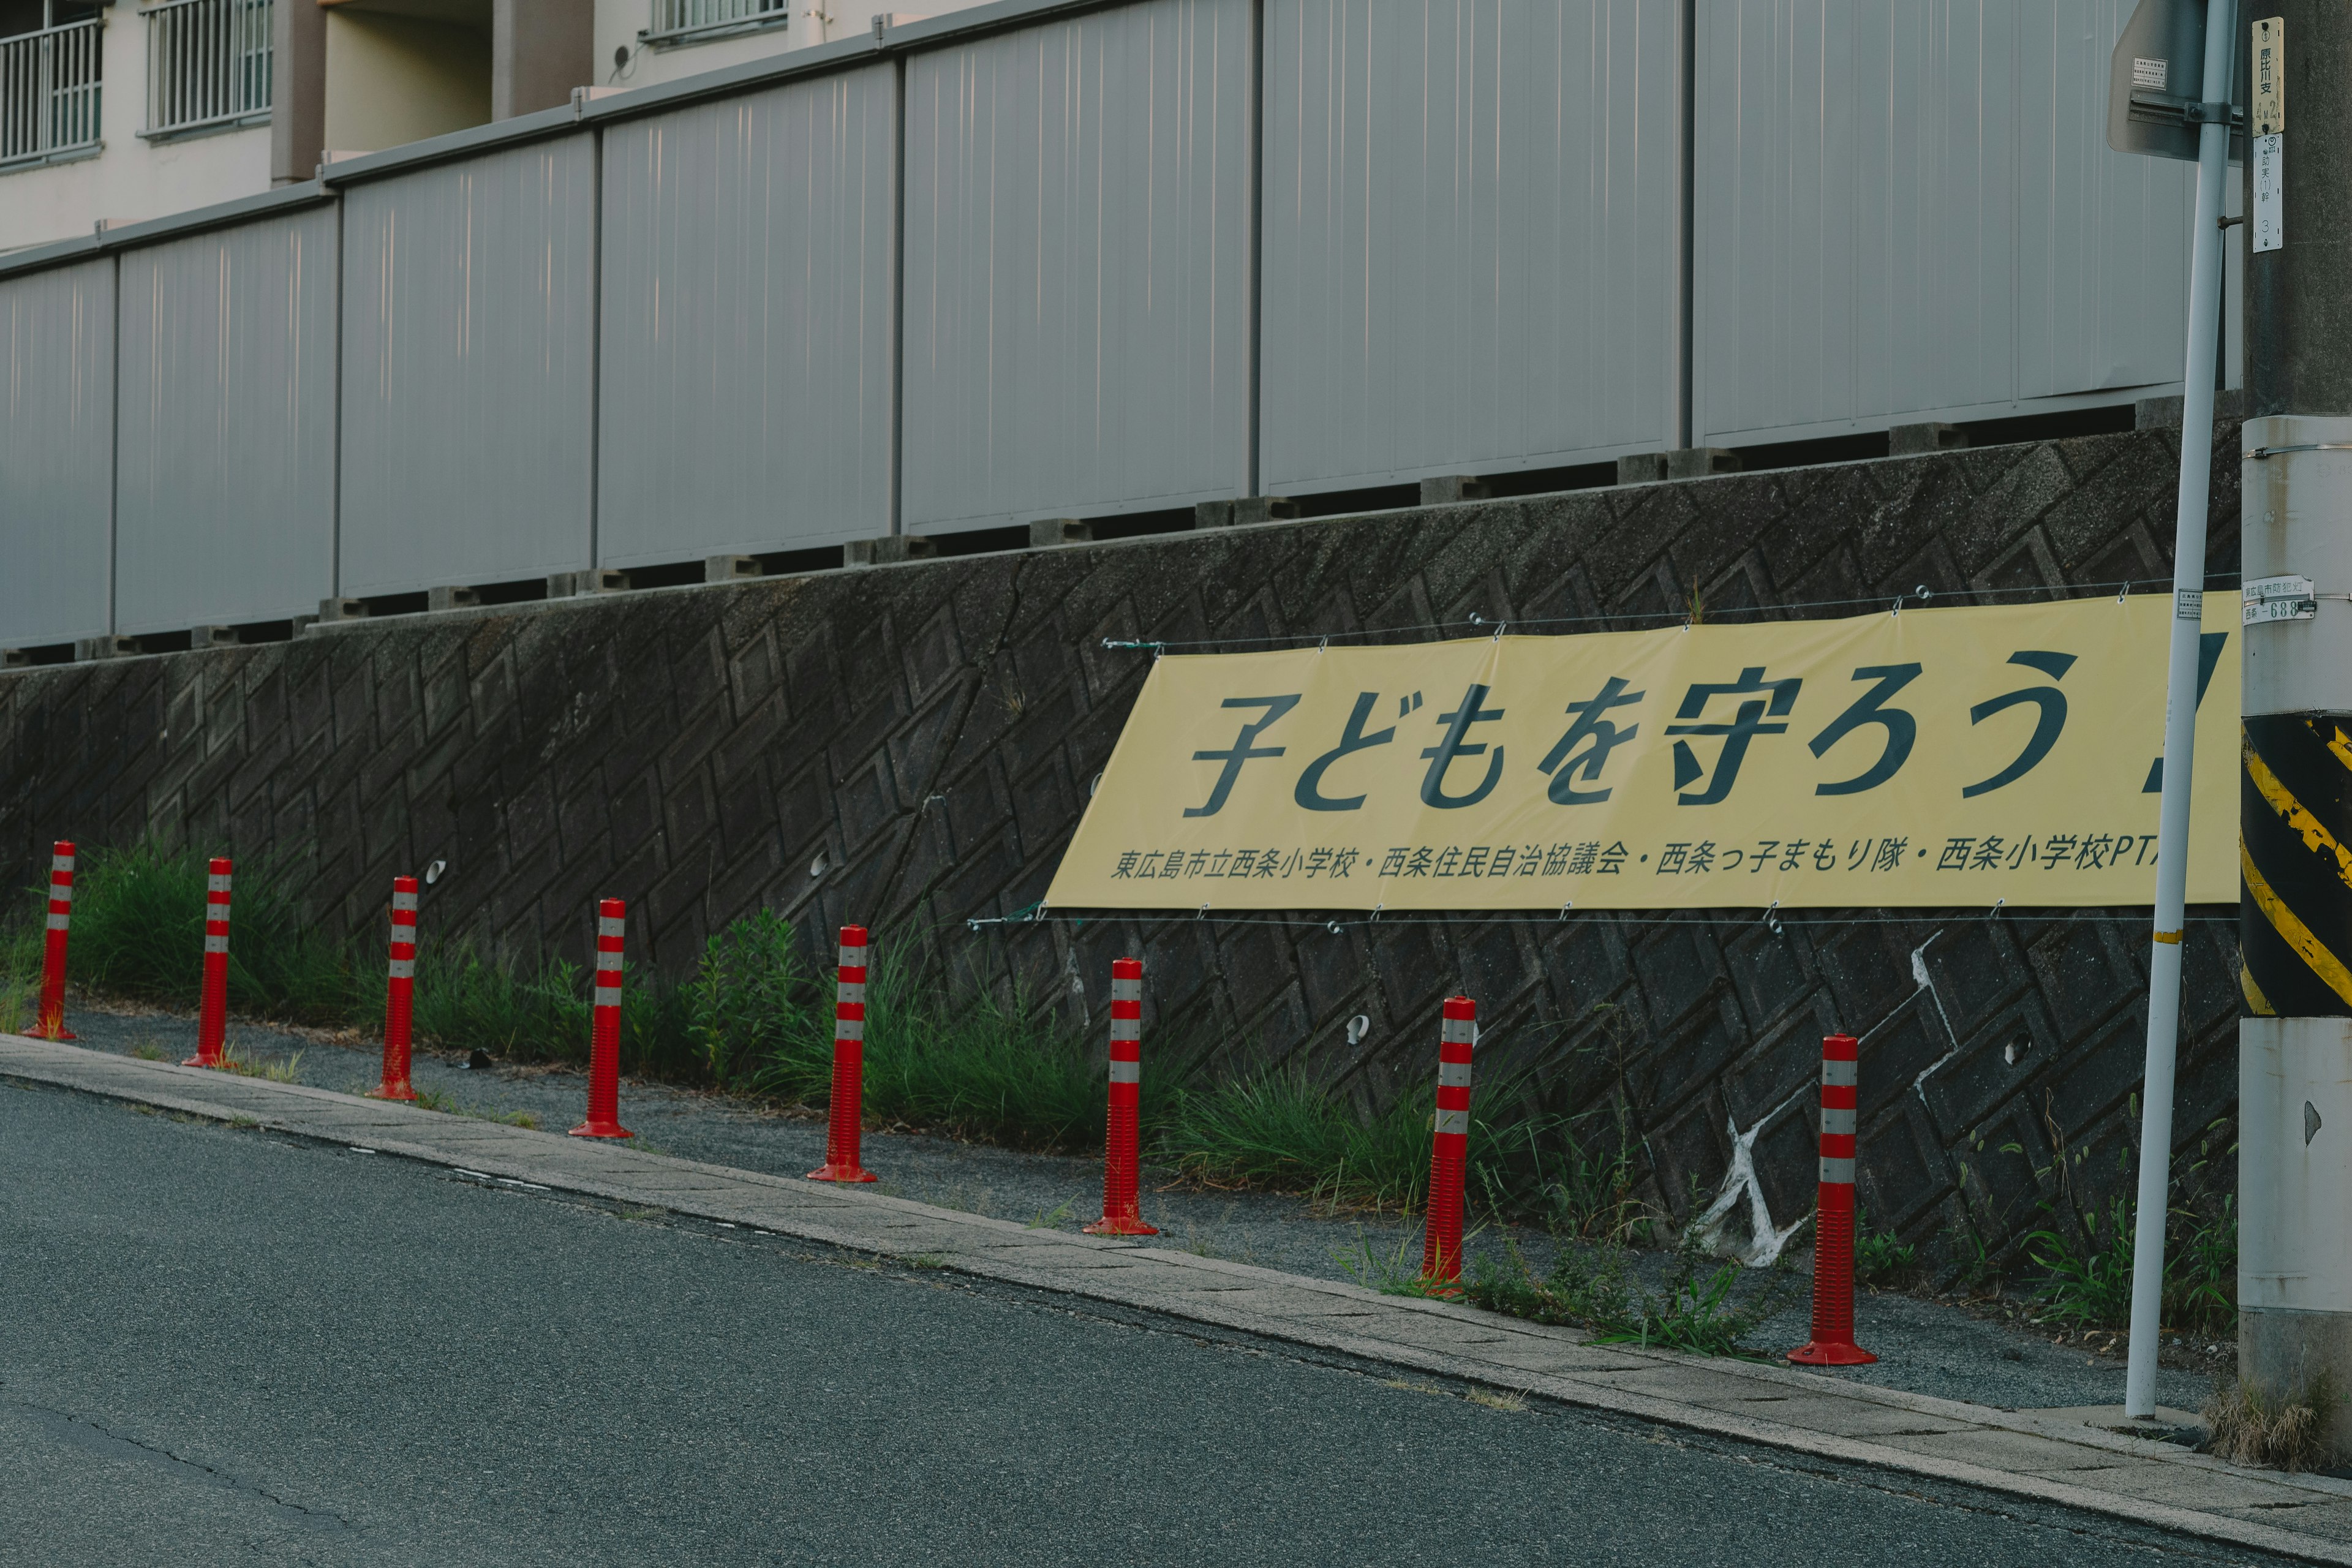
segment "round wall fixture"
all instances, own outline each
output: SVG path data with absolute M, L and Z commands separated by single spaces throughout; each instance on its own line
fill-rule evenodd
M 429 886 L 436 882 L 446 868 L 446 859 L 436 858 L 425 869 L 423 879 L 424 882 Z

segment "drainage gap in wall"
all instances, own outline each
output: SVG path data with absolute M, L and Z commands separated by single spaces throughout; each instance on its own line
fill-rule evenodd
M 1314 517 L 1416 508 L 1421 504 L 1419 484 L 1414 483 L 1292 496 L 1299 517 Z
M 646 589 L 702 584 L 705 581 L 705 564 L 700 559 L 692 561 L 652 565 L 631 565 L 625 569 L 631 589 Z
M 1743 471 L 1811 466 L 1885 458 L 1888 454 L 1888 437 L 1884 431 L 1736 447 Z
M 2128 433 L 2135 428 L 2135 408 L 2130 403 L 2105 406 L 1961 423 L 1958 427 L 1967 434 L 1971 446 L 2026 443 L 2096 435 Z
M 544 575 L 533 578 L 477 585 L 474 590 L 476 604 L 482 605 L 498 605 L 541 601 L 547 599 L 547 579 Z
M 368 596 L 363 601 L 369 618 L 424 613 L 428 609 L 427 594 L 420 592 Z
M 958 556 L 996 552 L 1026 550 L 1030 543 L 1030 531 L 1025 524 L 1007 527 L 973 530 L 929 535 L 936 556 Z
M 1092 539 L 1097 542 L 1118 540 L 1158 534 L 1192 531 L 1195 526 L 1194 512 L 1189 508 L 1178 510 L 1161 510 L 1094 519 L 1088 524 Z
M 764 576 L 799 575 L 815 572 L 840 569 L 845 564 L 842 546 L 833 545 L 821 548 L 757 553 L 754 557 L 760 563 Z
M 1616 465 L 1612 462 L 1493 473 L 1479 476 L 1489 499 L 1514 498 L 1614 486 L 1617 481 Z

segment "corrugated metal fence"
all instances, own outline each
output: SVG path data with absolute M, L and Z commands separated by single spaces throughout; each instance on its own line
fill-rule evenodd
M 2102 142 L 2106 58 L 2129 0 L 1005 0 L 1003 4 L 336 164 L 320 183 L 0 261 L 6 411 L 0 448 L 0 646 L 20 647 L 302 616 L 320 602 L 1016 523 L 1608 460 L 1626 452 L 1768 442 L 2128 401 L 2178 380 L 2189 215 L 2187 166 L 2112 154 Z

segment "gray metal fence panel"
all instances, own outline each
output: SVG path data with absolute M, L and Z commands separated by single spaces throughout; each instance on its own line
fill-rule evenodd
M 2181 374 L 2195 165 L 2168 159 L 2117 153 L 2105 143 L 2105 80 L 2115 41 L 2137 0 L 2041 0 L 2021 9 L 2019 117 L 2020 125 L 2018 396 L 2033 397 L 2178 382 Z M 2240 248 L 2231 243 L 2223 251 L 2234 260 Z
M 1150 0 L 918 54 L 907 62 L 903 523 L 910 533 L 1003 522 L 1026 517 L 1165 508 L 1237 493 L 1246 482 L 1249 305 L 1248 211 L 1251 11 L 1247 0 Z
M 345 194 L 340 593 L 364 595 L 522 579 L 591 564 L 595 163 L 593 138 L 585 134 L 523 144 L 356 185 Z
M 1880 427 L 1905 420 L 2022 412 L 2034 399 L 2095 395 L 2178 379 L 2188 210 L 2187 176 L 2103 146 L 2106 63 L 2126 0 L 1924 0 L 1901 5 L 1848 0 L 1725 0 L 1699 7 L 1696 144 L 1696 408 L 1700 437 L 1727 445 Z
M 1679 139 L 1676 0 L 1268 0 L 1266 51 L 1262 481 L 1268 491 L 1560 464 L 1674 444 Z
M 119 435 L 117 450 L 118 629 L 127 634 L 285 618 L 312 611 L 333 589 L 335 211 L 325 205 L 129 251 L 121 257 Z
M 110 633 L 110 478 L 114 397 L 114 261 L 105 258 L 0 281 L 0 347 L 5 347 L 5 383 L 0 383 L 0 647 L 45 646 Z
M 895 70 L 886 64 L 614 125 L 604 134 L 598 564 L 619 566 L 817 546 L 887 533 L 889 526 L 891 233 Z

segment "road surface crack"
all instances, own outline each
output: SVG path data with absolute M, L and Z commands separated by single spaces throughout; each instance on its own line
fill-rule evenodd
M 285 1519 L 317 1529 L 341 1532 L 354 1528 L 350 1521 L 331 1511 L 309 1508 L 291 1502 L 253 1483 L 109 1430 L 89 1420 L 20 1399 L 7 1398 L 6 1405 L 22 1415 L 28 1424 L 60 1442 L 103 1458 L 143 1462 L 187 1482 L 240 1493 L 260 1500 Z

